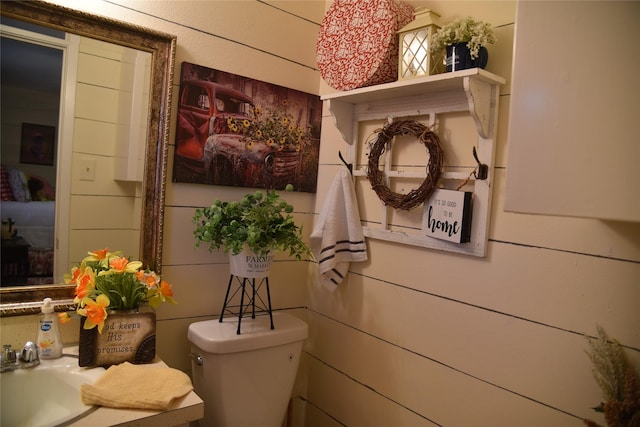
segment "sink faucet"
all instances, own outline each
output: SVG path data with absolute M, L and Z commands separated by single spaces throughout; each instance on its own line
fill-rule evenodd
M 12 371 L 18 369 L 34 367 L 40 363 L 38 356 L 38 350 L 36 345 L 32 342 L 28 341 L 18 355 L 11 347 L 11 345 L 3 345 L 4 350 L 1 355 L 1 363 L 0 372 Z

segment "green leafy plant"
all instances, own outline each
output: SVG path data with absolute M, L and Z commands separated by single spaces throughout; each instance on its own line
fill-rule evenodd
M 593 365 L 593 375 L 602 391 L 604 400 L 601 404 L 594 408 L 597 412 L 604 412 L 608 427 L 628 427 L 640 425 L 640 386 L 637 373 L 626 357 L 623 348 L 616 339 L 610 339 L 602 327 L 597 325 L 598 339 L 587 338 L 590 349 L 587 353 Z M 599 427 L 597 423 L 585 419 L 584 423 L 590 427 Z
M 246 245 L 258 255 L 266 255 L 271 251 L 288 251 L 289 255 L 301 259 L 302 255 L 312 256 L 309 246 L 302 239 L 301 228 L 296 225 L 292 216 L 293 206 L 284 201 L 273 189 L 265 193 L 259 191 L 247 194 L 239 201 L 229 201 L 215 200 L 209 207 L 196 209 L 193 221 L 196 226 L 194 233 L 196 248 L 203 244 L 208 244 L 210 251 L 221 248 L 225 251 L 237 255 Z
M 437 54 L 448 46 L 460 43 L 466 43 L 471 55 L 471 59 L 476 59 L 479 53 L 480 47 L 497 42 L 494 34 L 493 29 L 489 23 L 475 20 L 470 16 L 463 19 L 459 18 L 439 29 L 434 35 L 430 49 L 431 54 Z

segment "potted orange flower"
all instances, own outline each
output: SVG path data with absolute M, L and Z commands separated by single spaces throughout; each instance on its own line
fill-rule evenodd
M 163 302 L 175 304 L 171 285 L 154 272 L 143 269 L 140 261 L 130 260 L 119 251 L 111 252 L 106 248 L 91 252 L 64 277 L 66 283 L 75 285 L 74 298 L 77 314 L 81 316 L 80 351 L 80 366 L 102 366 L 127 361 L 135 363 L 148 363 L 155 357 L 155 313 L 153 309 Z M 70 319 L 69 313 L 62 313 L 59 318 L 64 322 Z

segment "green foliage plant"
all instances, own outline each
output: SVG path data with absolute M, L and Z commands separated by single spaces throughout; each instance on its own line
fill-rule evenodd
M 226 252 L 235 255 L 239 254 L 245 246 L 249 248 L 255 253 L 261 256 L 267 255 L 270 251 L 284 251 L 300 260 L 303 255 L 312 257 L 310 249 L 302 238 L 302 228 L 296 225 L 292 216 L 293 206 L 284 201 L 274 190 L 270 190 L 265 193 L 261 191 L 246 194 L 240 201 L 224 201 L 217 199 L 208 207 L 196 209 L 192 222 L 197 225 L 194 231 L 195 247 L 208 243 L 210 251 L 221 248 Z

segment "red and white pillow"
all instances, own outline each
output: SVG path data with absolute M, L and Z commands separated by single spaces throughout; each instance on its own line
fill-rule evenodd
M 9 201 L 28 202 L 32 200 L 32 197 L 29 188 L 29 177 L 22 171 L 16 168 L 2 166 L 1 177 L 1 187 L 2 201 Z
M 0 166 L 0 179 L 1 201 L 13 201 L 15 200 L 9 184 L 8 170 L 4 166 Z

